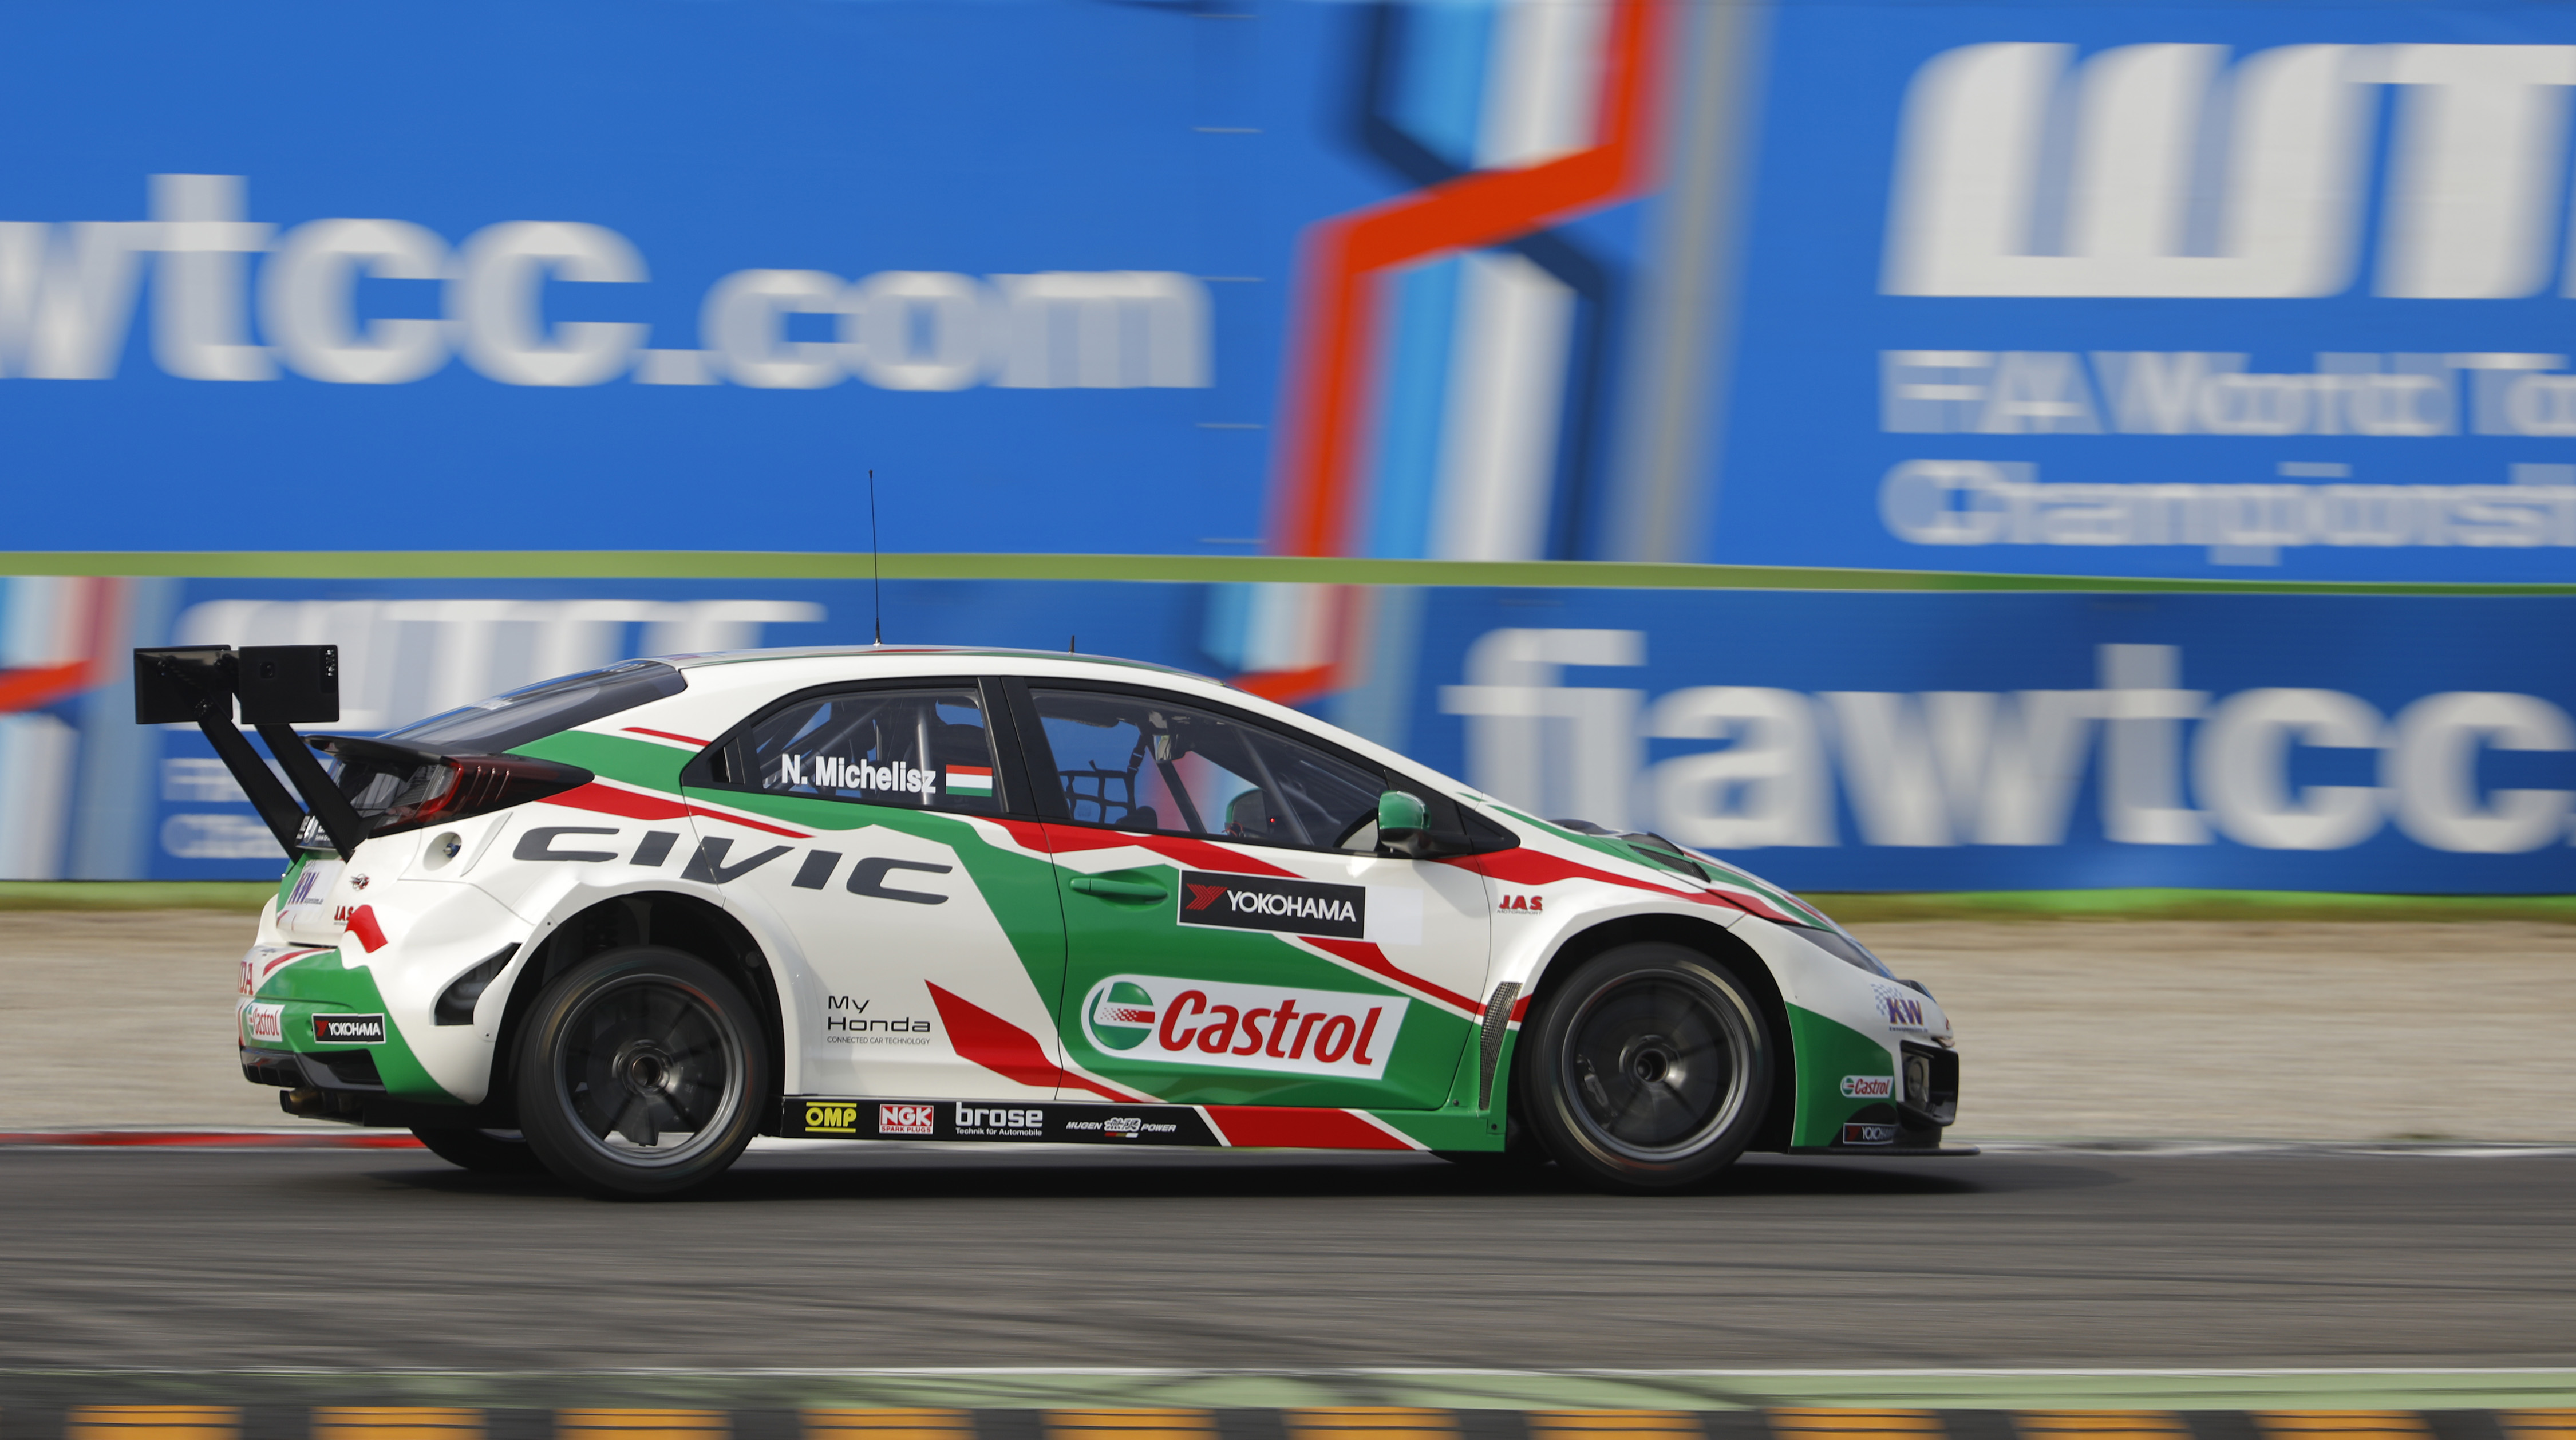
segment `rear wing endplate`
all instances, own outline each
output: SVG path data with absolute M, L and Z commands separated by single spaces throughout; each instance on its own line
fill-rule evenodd
M 332 645 L 240 647 L 218 646 L 139 648 L 134 651 L 136 724 L 196 723 L 290 858 L 302 849 L 307 826 L 315 826 L 345 860 L 365 837 L 364 823 L 292 725 L 338 722 L 338 647 Z M 300 807 L 234 722 L 237 703 L 240 718 L 257 732 L 305 804 Z

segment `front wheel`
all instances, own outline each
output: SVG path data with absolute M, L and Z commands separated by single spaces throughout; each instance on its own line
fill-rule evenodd
M 710 1180 L 737 1159 L 757 1129 L 759 1101 L 767 1092 L 766 1055 L 755 1014 L 734 985 L 712 966 L 683 952 L 655 947 L 629 947 L 592 957 L 550 984 L 539 999 L 523 1033 L 517 1068 L 519 1112 L 529 1144 L 548 1169 L 566 1181 L 603 1193 L 636 1196 L 672 1195 Z
M 1732 973 L 1704 953 L 1670 943 L 1644 942 L 1614 947 L 1584 963 L 1548 996 L 1525 1036 L 1520 1072 L 1529 1123 L 1558 1163 L 1600 1189 L 1659 1194 L 1691 1188 L 1716 1174 L 1739 1157 L 1763 1119 L 1770 1093 L 1770 1038 L 1759 1007 Z

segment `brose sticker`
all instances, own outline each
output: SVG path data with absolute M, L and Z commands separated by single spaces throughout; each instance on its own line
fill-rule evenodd
M 1095 1047 L 1120 1057 L 1189 1065 L 1376 1080 L 1383 1078 L 1386 1061 L 1398 1039 L 1410 1003 L 1407 998 L 1137 975 L 1104 978 L 1087 996 L 1082 1008 L 1084 1031 Z
M 1365 938 L 1367 887 L 1225 873 L 1183 871 L 1177 919 L 1184 925 L 1291 933 L 1349 939 Z

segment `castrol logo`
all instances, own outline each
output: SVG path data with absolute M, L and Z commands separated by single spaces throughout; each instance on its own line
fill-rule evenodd
M 1386 1061 L 1399 1038 L 1410 1001 L 1400 997 L 1137 975 L 1107 977 L 1091 989 L 1082 1008 L 1084 1032 L 1094 1046 L 1114 1057 L 1188 1065 L 1374 1080 L 1383 1078 Z

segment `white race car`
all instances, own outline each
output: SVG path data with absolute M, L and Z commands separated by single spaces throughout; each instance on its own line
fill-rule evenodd
M 754 1137 L 1422 1150 L 1470 1163 L 1555 1163 L 1602 1188 L 1662 1192 L 1701 1183 L 1748 1150 L 1888 1156 L 1937 1153 L 1956 1107 L 1957 1057 L 1944 1011 L 1820 912 L 1737 869 L 1659 838 L 1530 815 L 1303 714 L 1189 673 L 1074 654 L 888 647 L 747 652 L 637 661 L 538 685 L 372 738 L 300 738 L 282 722 L 336 719 L 331 647 L 138 652 L 138 718 L 199 721 L 293 855 L 241 970 L 238 1035 L 243 1072 L 297 1114 L 412 1129 L 436 1153 L 471 1168 L 535 1168 L 602 1192 L 676 1193 L 720 1174 Z M 291 800 L 230 720 L 237 699 L 311 809 Z

